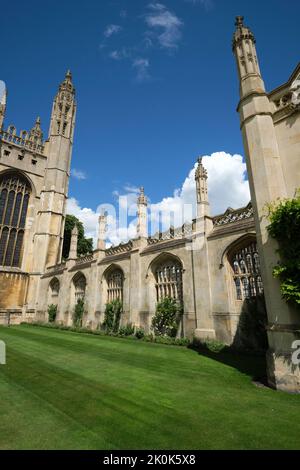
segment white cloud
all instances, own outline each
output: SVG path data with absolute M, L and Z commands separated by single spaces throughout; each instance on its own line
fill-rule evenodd
M 137 81 L 141 82 L 149 79 L 150 77 L 149 71 L 150 63 L 148 59 L 146 58 L 137 58 L 133 61 L 132 65 L 133 67 L 136 71 L 136 77 Z
M 67 214 L 74 215 L 83 223 L 86 237 L 96 240 L 97 236 L 98 218 L 100 214 L 98 214 L 90 208 L 82 208 L 74 197 L 70 197 L 67 202 Z
M 115 60 L 118 60 L 127 59 L 131 57 L 131 49 L 124 47 L 120 48 L 122 49 L 116 49 L 112 51 L 109 53 L 109 57 Z
M 151 30 L 148 33 L 149 36 L 153 36 L 157 40 L 161 47 L 170 50 L 177 48 L 179 42 L 182 36 L 181 29 L 183 25 L 182 20 L 176 16 L 176 14 L 167 9 L 166 6 L 160 3 L 151 3 L 147 6 L 151 11 L 145 15 L 145 19 L 146 23 Z
M 247 204 L 250 199 L 249 184 L 245 179 L 246 167 L 241 155 L 236 154 L 232 155 L 225 152 L 216 152 L 208 156 L 204 156 L 202 160 L 204 166 L 208 172 L 208 188 L 211 214 L 216 215 L 224 212 L 229 207 L 238 208 Z M 136 200 L 139 189 L 134 186 L 126 185 L 121 192 L 115 190 L 114 195 L 119 202 L 118 212 L 123 214 L 122 218 L 118 217 L 115 208 L 109 205 L 100 205 L 95 212 L 88 208 L 81 208 L 77 200 L 73 198 L 68 199 L 67 213 L 75 215 L 83 222 L 87 236 L 93 238 L 96 242 L 98 226 L 98 217 L 104 208 L 109 214 L 109 221 L 108 239 L 110 243 L 116 244 L 134 237 L 136 233 Z M 159 229 L 158 223 L 161 218 L 162 230 L 167 230 L 171 222 L 176 227 L 190 221 L 196 215 L 195 171 L 196 163 L 184 181 L 181 188 L 175 190 L 173 195 L 165 197 L 160 201 L 149 203 L 149 210 L 151 214 L 151 234 Z M 128 225 L 127 212 L 131 219 Z M 117 232 L 116 225 L 120 226 Z M 174 214 L 170 219 L 170 213 Z
M 216 152 L 209 156 L 204 156 L 202 160 L 204 166 L 208 172 L 208 189 L 211 212 L 213 216 L 224 212 L 229 206 L 235 208 L 241 207 L 249 202 L 250 196 L 248 181 L 245 179 L 246 165 L 243 161 L 242 156 L 236 154 L 232 155 L 225 152 Z M 151 205 L 152 222 L 155 226 L 155 232 L 158 228 L 159 213 L 161 213 L 162 230 L 167 230 L 170 223 L 170 213 L 174 213 L 174 226 L 179 226 L 185 222 L 189 222 L 196 214 L 196 201 L 195 176 L 195 171 L 197 164 L 193 167 L 195 168 L 191 169 L 181 188 L 174 191 L 173 196 L 165 197 L 159 202 Z
M 107 26 L 104 31 L 103 34 L 106 38 L 110 38 L 112 35 L 117 34 L 122 30 L 122 27 L 118 25 L 112 24 L 111 24 Z
M 71 171 L 71 176 L 78 180 L 83 180 L 87 179 L 87 177 L 85 173 L 85 172 L 82 171 L 74 168 Z

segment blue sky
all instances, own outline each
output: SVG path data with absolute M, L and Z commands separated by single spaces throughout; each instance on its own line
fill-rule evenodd
M 70 184 L 70 197 L 77 200 L 78 211 L 85 207 L 95 212 L 101 202 L 114 202 L 117 194 L 135 191 L 131 189 L 143 184 L 152 202 L 157 203 L 173 196 L 175 188 L 181 188 L 198 155 L 210 155 L 216 152 L 243 155 L 243 150 L 236 107 L 238 100 L 238 86 L 235 63 L 231 50 L 231 45 L 235 16 L 242 14 L 256 36 L 258 55 L 263 76 L 269 90 L 286 81 L 299 60 L 299 28 L 300 2 L 295 0 L 247 1 L 243 0 L 168 0 L 157 2 L 138 0 L 125 0 L 47 1 L 28 0 L 24 8 L 24 2 L 15 0 L 13 9 L 5 7 L 5 20 L 1 21 L 1 79 L 5 81 L 8 89 L 7 124 L 14 123 L 19 130 L 31 127 L 37 115 L 41 115 L 43 131 L 47 136 L 52 101 L 58 86 L 68 68 L 72 71 L 77 94 L 78 109 L 72 165 L 74 169 Z M 215 212 L 222 209 L 220 204 L 215 207 Z

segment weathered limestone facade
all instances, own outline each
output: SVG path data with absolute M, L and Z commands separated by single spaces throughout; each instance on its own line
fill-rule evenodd
M 239 17 L 233 43 L 233 49 L 236 56 L 240 81 L 241 99 L 239 106 L 252 199 L 252 203 L 240 209 L 229 209 L 223 214 L 214 217 L 210 213 L 207 186 L 209 178 L 200 157 L 195 175 L 196 183 L 197 215 L 193 222 L 150 237 L 147 232 L 147 198 L 142 187 L 137 201 L 138 209 L 137 237 L 124 244 L 106 248 L 106 214 L 99 216 L 99 237 L 96 250 L 90 255 L 77 258 L 77 228 L 72 231 L 70 254 L 66 262 L 61 259 L 64 224 L 76 109 L 75 92 L 70 71 L 65 77 L 54 100 L 48 140 L 44 141 L 39 118 L 29 133 L 23 131 L 17 136 L 15 126 L 3 127 L 6 105 L 5 98 L 0 107 L 0 322 L 47 320 L 47 310 L 50 303 L 58 306 L 57 321 L 71 326 L 75 304 L 79 298 L 84 298 L 85 311 L 83 325 L 96 329 L 103 322 L 106 303 L 116 298 L 122 299 L 123 309 L 121 324 L 130 323 L 149 331 L 157 302 L 165 296 L 172 296 L 182 303 L 184 311 L 179 333 L 188 337 L 215 338 L 230 344 L 235 338 L 242 312 L 247 308 L 247 300 L 265 292 L 269 321 L 269 382 L 278 388 L 300 391 L 299 371 L 293 371 L 288 359 L 291 355 L 291 343 L 300 327 L 298 314 L 281 301 L 278 282 L 272 278 L 272 266 L 277 263 L 276 246 L 268 237 L 266 229 L 267 221 L 263 216 L 264 205 L 278 197 L 293 196 L 296 188 L 300 186 L 299 165 L 300 123 L 299 115 L 300 67 L 296 69 L 289 81 L 270 93 L 266 93 L 259 69 L 255 48 L 254 36 Z

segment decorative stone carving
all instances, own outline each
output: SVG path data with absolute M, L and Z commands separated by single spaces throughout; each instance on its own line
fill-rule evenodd
M 246 207 L 235 210 L 231 208 L 227 209 L 224 214 L 213 217 L 213 222 L 214 226 L 220 226 L 232 223 L 253 217 L 253 208 L 251 202 L 246 206 Z

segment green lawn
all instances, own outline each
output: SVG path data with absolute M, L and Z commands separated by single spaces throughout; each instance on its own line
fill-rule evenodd
M 7 344 L 7 365 L 0 367 L 0 449 L 275 449 L 300 448 L 300 395 L 291 395 L 253 386 L 251 370 L 261 373 L 262 358 L 235 358 L 229 355 L 218 355 L 218 360 L 201 355 L 187 348 L 162 345 L 117 338 L 87 335 L 24 325 L 10 328 L 0 327 L 0 338 Z

